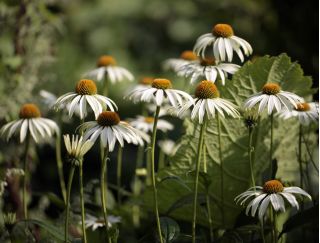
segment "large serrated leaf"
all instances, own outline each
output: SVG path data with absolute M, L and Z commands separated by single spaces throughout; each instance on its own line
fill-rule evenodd
M 285 53 L 275 57 L 266 56 L 259 58 L 254 62 L 248 62 L 234 75 L 232 80 L 226 80 L 226 86 L 220 87 L 218 82 L 219 89 L 222 97 L 231 101 L 240 107 L 249 96 L 260 91 L 266 82 L 278 82 L 284 90 L 296 93 L 305 97 L 309 96 L 314 92 L 311 88 L 312 82 L 310 77 L 305 77 L 299 64 L 291 62 L 290 58 Z M 224 206 L 225 218 L 224 227 L 232 228 L 241 208 L 234 203 L 234 198 L 248 188 L 250 179 L 247 147 L 248 141 L 248 132 L 240 119 L 228 119 L 221 119 L 222 143 L 222 150 L 224 166 Z M 282 122 L 276 115 L 275 119 L 274 146 L 274 157 L 278 162 L 278 168 L 277 177 L 286 180 L 295 181 L 298 163 L 296 157 L 296 146 L 298 139 L 298 123 L 295 119 Z M 207 164 L 207 173 L 211 181 L 209 189 L 210 198 L 213 198 L 210 205 L 212 213 L 214 227 L 222 226 L 221 193 L 220 186 L 221 178 L 218 149 L 218 142 L 217 123 L 215 119 L 209 122 L 205 136 L 205 142 L 206 152 L 205 157 Z M 181 139 L 178 150 L 172 160 L 171 167 L 161 170 L 158 174 L 159 178 L 170 176 L 178 176 L 183 179 L 188 187 L 193 188 L 193 177 L 188 173 L 194 170 L 195 166 L 199 129 L 191 121 L 185 120 L 186 133 Z M 269 160 L 270 126 L 268 116 L 263 115 L 259 124 L 254 131 L 253 144 L 255 148 L 254 154 L 256 183 L 260 185 L 263 181 L 261 177 L 262 172 L 269 166 Z M 160 204 L 160 210 L 163 214 L 179 199 L 190 193 L 186 189 L 167 180 L 158 186 L 158 192 Z M 186 205 L 182 208 L 176 209 L 169 215 L 175 218 L 191 222 L 192 218 L 192 205 Z M 199 209 L 197 219 L 197 223 L 208 227 L 207 214 Z M 153 192 L 147 190 L 145 197 L 149 202 Z M 206 193 L 205 186 L 200 184 L 198 193 Z

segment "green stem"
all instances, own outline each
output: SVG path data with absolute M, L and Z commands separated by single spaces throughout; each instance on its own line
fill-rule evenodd
M 195 180 L 194 187 L 194 193 L 193 208 L 193 212 L 192 231 L 192 243 L 195 243 L 196 241 L 196 226 L 197 206 L 198 188 L 199 176 L 201 160 L 201 151 L 203 147 L 204 134 L 207 120 L 207 118 L 205 115 L 203 123 L 200 126 L 200 131 L 198 145 L 197 151 L 196 168 Z
M 143 165 L 144 151 L 145 147 L 143 146 L 139 146 L 138 148 L 136 160 L 136 165 L 135 169 L 137 168 L 141 168 Z
M 221 204 L 222 222 L 224 226 L 224 224 L 224 188 L 224 166 L 222 156 L 222 151 L 221 134 L 221 123 L 219 114 L 217 112 L 217 119 L 218 135 L 219 153 L 220 167 L 221 181 L 220 181 L 221 199 Z
M 255 182 L 253 166 L 252 155 L 252 151 L 253 149 L 252 144 L 253 128 L 249 128 L 249 137 L 248 152 L 250 168 L 251 180 L 252 187 L 255 187 Z
M 160 243 L 164 243 L 162 236 L 161 227 L 158 209 L 158 205 L 157 192 L 155 174 L 155 151 L 156 139 L 157 127 L 158 117 L 159 119 L 160 106 L 157 106 L 156 111 L 154 116 L 154 120 L 152 136 L 151 153 L 151 177 L 153 190 L 154 200 L 154 210 L 156 218 L 157 227 L 159 238 Z
M 107 182 L 106 178 L 107 172 L 107 166 L 108 152 L 108 148 L 103 148 L 102 146 L 103 150 L 101 153 L 102 159 L 101 164 L 102 162 L 101 171 L 100 185 L 101 191 L 101 201 L 104 218 L 105 227 L 106 231 L 107 241 L 109 243 L 111 243 L 111 240 L 109 236 L 108 217 L 107 211 L 106 192 L 106 188 Z
M 274 243 L 277 243 L 278 241 L 277 226 L 276 222 L 277 224 L 277 214 L 275 210 L 273 209 L 272 208 L 273 218 L 273 223 L 274 239 Z
M 66 204 L 65 227 L 65 243 L 68 243 L 68 232 L 69 220 L 70 202 L 70 197 L 72 184 L 75 168 L 75 167 L 73 164 L 69 172 L 69 175 L 67 187 Z
M 302 129 L 302 125 L 300 123 L 299 130 L 299 136 L 298 153 L 299 170 L 300 174 L 300 188 L 303 188 L 303 175 L 302 158 L 302 131 L 303 133 Z
M 211 205 L 209 191 L 209 187 L 207 187 L 206 190 L 206 204 L 208 216 L 209 230 L 210 238 L 210 242 L 213 242 L 214 240 L 213 224 L 211 210 L 210 203 Z M 203 147 L 203 161 L 204 163 L 203 170 L 206 174 L 207 172 L 207 166 L 206 151 L 206 147 L 204 142 Z M 206 129 L 205 127 L 204 129 Z
M 82 226 L 83 236 L 83 242 L 86 243 L 87 243 L 86 229 L 85 226 L 85 211 L 84 200 L 83 183 L 83 161 L 80 161 L 79 168 L 79 177 L 80 195 L 81 213 Z
M 269 156 L 270 164 L 270 170 L 271 168 L 270 177 L 271 179 L 275 179 L 273 177 L 276 175 L 273 175 L 274 170 L 273 165 L 272 156 L 273 158 L 273 131 L 274 123 L 273 125 L 274 121 L 274 116 L 273 111 L 270 116 L 270 127 L 271 125 L 270 132 L 271 130 L 270 137 L 270 152 Z
M 121 146 L 119 145 L 117 157 L 117 196 L 119 207 L 121 204 L 121 182 L 122 166 L 122 154 L 123 150 Z
M 66 187 L 63 172 L 63 165 L 61 157 L 61 138 L 60 133 L 59 133 L 56 138 L 56 159 L 58 171 L 58 174 L 60 183 L 61 191 L 63 198 L 63 199 L 66 204 Z
M 261 234 L 262 243 L 265 243 L 264 226 L 263 220 L 264 219 L 260 220 L 260 224 L 261 228 L 260 232 Z
M 25 173 L 23 177 L 23 205 L 24 215 L 24 219 L 28 219 L 28 215 L 27 200 L 27 181 L 29 176 L 28 169 L 28 151 L 30 146 L 31 138 L 29 131 L 27 134 L 25 147 L 24 156 L 23 167 L 24 165 L 24 173 Z
M 152 171 L 151 164 L 152 150 L 150 150 L 150 146 L 148 144 L 147 158 L 146 167 L 147 171 L 146 184 L 148 186 L 152 185 L 152 177 L 151 173 L 152 175 L 151 169 Z

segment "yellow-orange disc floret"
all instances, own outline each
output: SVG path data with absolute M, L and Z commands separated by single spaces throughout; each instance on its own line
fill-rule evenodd
M 97 119 L 97 123 L 101 126 L 112 126 L 116 125 L 120 123 L 120 119 L 119 115 L 115 112 L 109 111 L 105 111 L 101 113 L 100 113 Z
M 152 117 L 145 117 L 144 120 L 146 123 L 154 123 L 154 118 Z
M 265 183 L 263 187 L 263 191 L 268 194 L 278 193 L 283 191 L 284 188 L 281 182 L 277 180 L 272 180 L 265 182 Z
M 213 27 L 212 31 L 213 35 L 217 37 L 221 37 L 226 38 L 233 36 L 234 34 L 233 30 L 231 26 L 227 24 L 217 24 Z
M 100 57 L 97 62 L 97 66 L 100 67 L 110 66 L 114 66 L 116 65 L 116 61 L 112 56 L 108 55 L 104 55 Z
M 180 58 L 188 61 L 193 61 L 198 59 L 197 55 L 192 51 L 190 50 L 185 50 L 187 51 L 183 51 L 180 56 Z
M 154 79 L 152 83 L 152 87 L 158 89 L 168 89 L 172 88 L 172 86 L 171 81 L 167 79 L 163 79 L 159 78 L 160 79 Z
M 281 89 L 279 85 L 280 84 L 274 83 L 268 83 L 264 85 L 262 89 L 262 93 L 264 94 L 271 95 L 275 95 L 279 93 Z
M 80 95 L 93 95 L 97 94 L 97 87 L 94 81 L 87 79 L 83 79 L 79 81 L 76 86 L 75 91 L 77 93 Z
M 24 104 L 21 108 L 19 113 L 19 117 L 22 119 L 36 118 L 41 117 L 41 114 L 39 109 L 35 104 L 29 103 L 28 104 Z
M 213 82 L 206 80 L 203 81 L 202 80 L 196 88 L 195 93 L 195 97 L 201 99 L 211 99 L 220 97 L 219 92 L 216 86 Z
M 305 111 L 309 111 L 311 108 L 309 104 L 307 103 L 298 103 L 296 108 L 294 109 L 297 111 L 303 112 Z

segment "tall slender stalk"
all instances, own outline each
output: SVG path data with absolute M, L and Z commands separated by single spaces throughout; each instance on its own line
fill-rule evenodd
M 260 231 L 262 242 L 263 243 L 265 243 L 264 226 L 263 219 L 261 220 L 259 220 L 261 228 L 260 227 Z
M 248 150 L 249 161 L 250 167 L 251 181 L 252 187 L 255 187 L 255 181 L 253 168 L 252 153 L 252 142 L 253 132 L 253 128 L 251 127 L 248 128 L 249 132 L 249 135 Z
M 104 218 L 105 227 L 106 231 L 107 242 L 110 243 L 111 243 L 111 239 L 109 235 L 108 220 L 107 208 L 106 195 L 106 191 L 107 179 L 106 181 L 107 173 L 107 166 L 108 152 L 108 148 L 104 148 L 101 146 L 102 151 L 101 152 L 101 157 L 102 159 L 101 164 L 102 162 L 101 171 L 100 181 L 101 195 L 101 201 Z
M 156 111 L 154 116 L 154 120 L 152 136 L 151 151 L 151 178 L 153 190 L 154 200 L 154 210 L 156 218 L 157 227 L 159 238 L 160 243 L 164 243 L 162 236 L 160 220 L 159 216 L 158 205 L 157 192 L 155 174 L 155 153 L 156 139 L 157 127 L 158 117 L 159 119 L 160 106 L 157 106 Z
M 203 122 L 200 126 L 200 131 L 198 144 L 196 162 L 196 170 L 194 188 L 194 193 L 193 208 L 193 212 L 192 231 L 192 243 L 195 243 L 196 241 L 196 224 L 197 210 L 198 190 L 199 176 L 201 160 L 201 153 L 203 146 L 204 134 L 207 121 L 207 117 L 205 115 Z
M 119 207 L 121 204 L 121 182 L 122 166 L 122 154 L 123 150 L 121 146 L 119 145 L 118 149 L 117 160 L 117 196 Z
M 275 178 L 272 178 L 276 175 L 273 175 L 274 168 L 273 167 L 273 158 L 272 160 L 273 152 L 273 134 L 274 120 L 274 116 L 273 111 L 270 116 L 270 127 L 271 125 L 270 132 L 270 152 L 269 156 L 270 164 L 270 178 L 273 179 Z
M 209 228 L 210 242 L 213 242 L 214 240 L 213 224 L 212 219 L 211 209 L 210 205 L 211 203 L 210 201 L 209 188 L 206 188 L 206 205 L 207 209 L 208 217 Z M 207 168 L 206 151 L 206 147 L 204 143 L 203 145 L 203 158 L 204 164 L 203 169 L 206 174 L 207 172 Z
M 58 174 L 60 183 L 61 191 L 63 198 L 63 199 L 66 204 L 66 186 L 63 173 L 63 165 L 61 157 L 61 137 L 59 132 L 56 137 L 56 159 L 58 171 Z
M 303 130 L 301 129 L 303 129 L 301 124 L 300 123 L 299 130 L 299 136 L 298 153 L 299 170 L 300 174 L 300 188 L 303 188 L 303 175 L 302 158 L 302 136 Z
M 82 228 L 83 234 L 83 242 L 86 243 L 87 243 L 86 229 L 85 226 L 85 213 L 84 200 L 83 183 L 83 160 L 81 160 L 79 164 L 79 177 L 80 195 L 81 213 Z
M 277 215 L 276 211 L 272 208 L 273 220 L 273 225 L 274 239 L 274 243 L 277 243 L 278 242 L 278 238 L 277 225 Z
M 66 207 L 66 209 L 65 214 L 66 212 L 65 219 L 65 243 L 68 243 L 68 232 L 69 220 L 70 202 L 70 197 L 72 185 L 73 178 L 75 169 L 75 165 L 72 165 L 71 170 L 70 168 L 69 174 L 67 188 L 66 203 L 65 201 Z
M 224 224 L 224 188 L 224 166 L 222 156 L 222 151 L 221 134 L 221 123 L 219 113 L 217 113 L 217 119 L 218 135 L 219 153 L 220 167 L 221 181 L 220 181 L 221 199 L 221 204 L 222 222 L 224 226 Z
M 31 139 L 30 133 L 28 131 L 27 134 L 25 147 L 24 154 L 24 159 L 23 163 L 24 169 L 23 186 L 23 203 L 24 219 L 28 219 L 28 215 L 27 198 L 27 183 L 29 175 L 28 166 L 28 153 L 30 145 Z

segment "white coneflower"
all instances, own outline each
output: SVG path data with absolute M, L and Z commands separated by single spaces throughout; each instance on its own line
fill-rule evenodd
M 66 149 L 71 160 L 75 161 L 79 161 L 82 160 L 83 156 L 90 150 L 94 143 L 93 141 L 89 140 L 85 140 L 82 136 L 80 137 L 77 135 L 72 135 L 72 136 L 71 140 L 69 134 L 63 136 Z
M 265 183 L 263 187 L 259 186 L 253 187 L 237 196 L 235 199 L 236 203 L 240 203 L 241 206 L 246 203 L 248 199 L 252 199 L 248 205 L 246 209 L 246 215 L 251 211 L 252 218 L 258 210 L 258 217 L 262 220 L 267 211 L 268 206 L 271 205 L 275 211 L 280 211 L 285 212 L 285 203 L 283 199 L 286 199 L 291 206 L 299 209 L 299 205 L 296 199 L 294 194 L 299 194 L 305 196 L 311 200 L 311 196 L 305 191 L 298 187 L 284 187 L 280 181 L 276 180 L 270 180 Z
M 86 216 L 85 224 L 86 228 L 90 228 L 91 227 L 94 232 L 97 228 L 104 227 L 105 223 L 104 224 L 104 219 L 98 219 L 98 218 L 88 214 Z M 121 222 L 121 217 L 118 216 L 108 215 L 107 220 L 108 218 L 108 226 L 110 227 L 114 224 Z
M 200 61 L 191 63 L 184 65 L 180 66 L 178 73 L 179 76 L 183 76 L 187 78 L 190 78 L 190 83 L 194 83 L 199 79 L 205 77 L 207 81 L 208 80 L 214 82 L 215 82 L 219 76 L 222 82 L 222 85 L 225 85 L 225 80 L 227 76 L 228 73 L 233 74 L 238 71 L 240 67 L 239 65 L 228 63 L 216 63 L 214 58 L 202 58 Z
M 192 51 L 188 50 L 181 52 L 180 58 L 170 58 L 164 61 L 163 66 L 165 70 L 171 70 L 175 72 L 178 72 L 181 66 L 193 63 L 198 60 L 198 58 L 196 54 Z
M 319 118 L 319 113 L 318 104 L 314 103 L 315 102 L 307 103 L 303 102 L 305 103 L 297 103 L 297 107 L 290 111 L 288 110 L 283 110 L 280 114 L 279 116 L 285 120 L 293 117 L 298 118 L 300 123 L 304 125 L 308 125 L 312 122 L 313 122 L 317 123 Z
M 124 141 L 138 145 L 139 144 L 143 144 L 143 140 L 138 134 L 135 128 L 134 128 L 126 122 L 120 121 L 120 116 L 115 112 L 109 111 L 105 111 L 100 113 L 96 121 L 86 122 L 79 127 L 84 130 L 84 137 L 85 139 L 89 138 L 94 141 L 100 136 L 101 141 L 103 146 L 108 148 L 109 152 L 114 151 L 115 143 L 118 141 L 122 148 L 124 145 Z
M 51 120 L 46 118 L 42 118 L 39 108 L 34 104 L 24 104 L 21 108 L 19 114 L 19 119 L 11 122 L 3 126 L 0 131 L 2 136 L 5 136 L 8 141 L 15 133 L 20 132 L 20 142 L 22 143 L 25 139 L 28 133 L 30 133 L 35 142 L 38 143 L 41 138 L 48 138 L 59 132 L 59 129 L 55 122 Z
M 281 112 L 281 110 L 292 110 L 293 107 L 297 109 L 297 103 L 303 102 L 303 99 L 295 94 L 290 92 L 282 91 L 280 86 L 276 83 L 267 83 L 263 86 L 262 91 L 248 98 L 244 103 L 244 107 L 250 109 L 259 103 L 258 112 L 261 113 L 266 107 L 270 115 L 275 109 L 277 112 Z
M 169 156 L 173 156 L 176 152 L 177 151 L 177 147 L 174 141 L 169 139 L 164 139 L 166 140 L 160 140 L 158 143 L 159 146 L 165 155 Z
M 107 76 L 111 82 L 112 83 L 121 82 L 119 81 L 127 80 L 132 81 L 134 80 L 134 76 L 126 69 L 117 65 L 116 60 L 111 56 L 107 55 L 103 55 L 98 59 L 97 64 L 97 69 L 92 70 L 86 73 L 84 76 L 89 77 L 97 81 L 101 81 L 102 80 Z
M 137 129 L 147 133 L 152 132 L 154 122 L 154 118 L 152 117 L 147 117 L 137 115 L 136 119 L 130 119 L 129 122 L 134 128 L 138 128 Z M 161 119 L 159 119 L 157 123 L 157 129 L 163 132 L 166 132 L 170 130 L 173 130 L 174 126 L 170 123 L 165 120 Z
M 95 82 L 91 80 L 87 79 L 81 79 L 77 84 L 74 92 L 70 92 L 63 95 L 57 99 L 55 106 L 58 109 L 65 107 L 69 112 L 70 118 L 76 110 L 82 120 L 87 114 L 87 102 L 94 112 L 96 119 L 103 110 L 105 106 L 112 111 L 116 110 L 118 109 L 115 103 L 110 99 L 104 96 L 97 94 L 97 88 Z
M 165 101 L 168 101 L 172 106 L 176 106 L 181 105 L 183 104 L 185 100 L 187 100 L 191 101 L 192 97 L 188 94 L 182 91 L 174 89 L 172 89 L 172 85 L 170 80 L 166 79 L 154 79 L 152 83 L 150 88 L 147 88 L 139 90 L 135 90 L 130 93 L 128 97 L 128 98 L 133 100 L 135 102 L 141 101 L 148 102 L 152 102 L 156 104 L 157 106 L 161 106 Z
M 217 111 L 223 118 L 225 113 L 235 118 L 239 117 L 239 113 L 236 109 L 234 104 L 224 99 L 220 98 L 220 94 L 216 86 L 213 82 L 207 80 L 203 80 L 205 81 L 200 82 L 196 89 L 195 94 L 195 99 L 191 102 L 187 102 L 180 107 L 178 112 L 178 116 L 183 116 L 186 111 L 192 106 L 194 106 L 191 113 L 191 119 L 196 120 L 201 124 L 205 116 L 209 119 L 214 118 Z
M 217 61 L 225 61 L 227 58 L 230 63 L 233 58 L 233 51 L 235 51 L 239 57 L 242 63 L 244 61 L 244 57 L 243 53 L 248 57 L 253 51 L 251 46 L 248 42 L 241 38 L 235 36 L 233 30 L 231 26 L 227 24 L 217 24 L 212 28 L 212 33 L 208 33 L 203 35 L 198 38 L 194 47 L 194 52 L 198 55 L 205 56 L 205 52 L 208 46 L 213 46 L 213 54 Z

